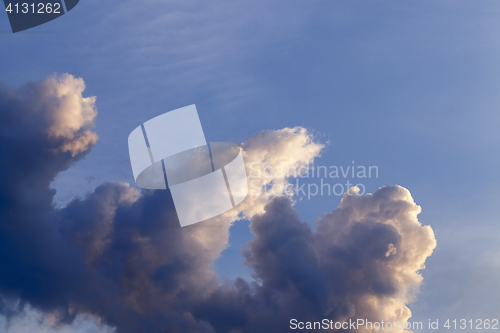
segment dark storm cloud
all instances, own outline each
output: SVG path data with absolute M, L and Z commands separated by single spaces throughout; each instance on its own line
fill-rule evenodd
M 91 314 L 116 327 L 119 332 L 288 332 L 290 318 L 296 318 L 302 321 L 355 318 L 406 321 L 410 315 L 408 307 L 421 281 L 418 272 L 436 244 L 431 228 L 421 226 L 416 217 L 420 210 L 407 190 L 398 186 L 381 188 L 374 195 L 358 196 L 355 189 L 345 195 L 338 209 L 318 220 L 316 233 L 300 219 L 289 197 L 251 197 L 242 206 L 243 213 L 251 217 L 251 227 L 254 237 L 242 252 L 257 281 L 249 282 L 239 279 L 221 284 L 213 268 L 214 261 L 226 246 L 231 221 L 222 218 L 180 229 L 169 191 L 140 192 L 124 183 L 103 184 L 86 198 L 74 200 L 61 210 L 51 205 L 55 191 L 48 187 L 56 175 L 83 157 L 98 139 L 91 131 L 96 113 L 93 98 L 83 98 L 84 80 L 65 75 L 16 88 L 0 87 L 0 181 L 0 293 L 3 297 L 0 306 L 3 312 L 11 315 L 17 311 L 3 300 L 20 299 L 19 309 L 26 302 L 43 312 L 55 315 L 59 321 L 70 323 L 79 313 Z M 320 153 L 321 145 L 315 145 L 305 130 L 297 128 L 263 132 L 244 143 L 247 159 L 301 166 Z

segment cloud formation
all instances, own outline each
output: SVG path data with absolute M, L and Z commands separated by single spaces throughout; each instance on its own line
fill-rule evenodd
M 68 74 L 15 88 L 0 86 L 0 180 L 0 251 L 9 255 L 0 256 L 0 296 L 21 300 L 20 310 L 25 303 L 50 315 L 58 323 L 69 323 L 82 314 L 92 315 L 107 324 L 116 327 L 118 332 L 288 332 L 290 319 L 307 320 L 358 318 L 405 321 L 412 315 L 406 305 L 413 300 L 422 278 L 418 272 L 436 245 L 431 227 L 421 225 L 416 218 L 421 209 L 414 202 L 408 190 L 398 186 L 381 188 L 372 195 L 358 196 L 354 187 L 344 196 L 339 207 L 316 222 L 316 232 L 298 217 L 292 198 L 261 192 L 253 193 L 236 209 L 197 225 L 180 228 L 170 193 L 166 191 L 139 191 L 125 183 L 103 184 L 86 198 L 74 200 L 62 209 L 53 208 L 52 201 L 55 191 L 48 186 L 56 175 L 83 157 L 97 143 L 97 136 L 91 132 L 96 114 L 95 98 L 83 97 L 84 81 Z M 306 129 L 298 127 L 258 133 L 243 143 L 246 163 L 298 168 L 310 164 L 323 148 Z M 243 251 L 246 263 L 254 274 L 255 281 L 237 280 L 220 284 L 213 268 L 214 261 L 227 246 L 231 223 L 242 218 L 249 218 L 254 236 Z M 286 175 L 263 176 L 261 184 L 286 184 Z M 12 308 L 1 306 L 4 312 Z

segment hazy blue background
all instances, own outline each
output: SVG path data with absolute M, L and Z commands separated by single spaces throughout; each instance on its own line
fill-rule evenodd
M 38 80 L 54 73 L 69 73 L 83 78 L 87 86 L 85 96 L 96 95 L 99 114 L 96 129 L 101 141 L 88 157 L 56 180 L 58 205 L 64 205 L 73 197 L 83 195 L 105 181 L 134 183 L 128 157 L 127 136 L 137 125 L 161 113 L 193 103 L 197 105 L 207 140 L 241 142 L 260 130 L 302 126 L 315 132 L 318 140 L 329 144 L 316 165 L 377 165 L 380 177 L 364 182 L 369 193 L 384 185 L 399 184 L 409 189 L 422 210 L 420 221 L 433 227 L 439 244 L 423 272 L 424 286 L 417 302 L 410 306 L 415 320 L 457 318 L 476 319 L 499 318 L 500 234 L 499 148 L 500 138 L 500 3 L 496 1 L 259 1 L 111 1 L 81 0 L 79 5 L 67 15 L 39 27 L 16 34 L 11 33 L 6 14 L 0 16 L 0 78 L 8 84 L 19 85 L 28 80 Z M 234 224 L 230 240 L 231 245 L 217 262 L 217 271 L 230 278 L 250 276 L 241 265 L 240 247 L 251 238 L 246 221 Z M 303 220 L 311 223 L 325 212 L 333 211 L 340 201 L 335 195 L 300 200 L 296 206 Z

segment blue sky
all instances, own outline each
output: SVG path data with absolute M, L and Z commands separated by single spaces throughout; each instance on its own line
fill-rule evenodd
M 58 19 L 25 32 L 11 34 L 6 15 L 0 15 L 0 72 L 2 81 L 16 86 L 28 80 L 39 80 L 54 73 L 69 73 L 84 79 L 86 84 L 85 96 L 97 95 L 98 117 L 95 129 L 101 141 L 86 158 L 56 178 L 57 203 L 63 205 L 75 196 L 83 196 L 104 181 L 134 183 L 128 157 L 127 136 L 137 125 L 161 113 L 196 103 L 207 140 L 241 142 L 261 130 L 300 126 L 311 130 L 319 142 L 328 143 L 317 165 L 377 165 L 380 177 L 365 182 L 368 193 L 381 186 L 398 184 L 409 189 L 422 212 L 418 219 L 435 230 L 438 245 L 423 271 L 424 285 L 416 303 L 411 307 L 415 320 L 425 321 L 429 318 L 498 318 L 500 289 L 496 284 L 500 271 L 500 210 L 499 173 L 500 113 L 500 3 L 493 1 L 474 2 L 468 1 L 236 1 L 110 1 L 82 0 L 74 10 Z M 247 270 L 237 264 L 243 260 L 239 250 L 251 237 L 246 220 L 231 228 L 230 246 L 217 261 L 217 270 L 230 278 L 249 277 Z M 296 207 L 302 220 L 313 224 L 315 218 L 338 207 L 340 196 L 318 197 L 297 201 Z

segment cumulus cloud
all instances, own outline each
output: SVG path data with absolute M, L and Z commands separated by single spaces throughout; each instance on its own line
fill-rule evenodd
M 250 183 L 249 192 L 249 198 L 238 208 L 244 212 L 246 217 L 251 217 L 256 214 L 263 212 L 264 205 L 277 193 L 287 194 L 286 188 L 289 183 L 290 175 L 299 170 L 307 170 L 308 166 L 320 155 L 324 145 L 314 141 L 312 134 L 302 127 L 296 127 L 272 131 L 266 130 L 252 136 L 242 144 L 246 167 L 248 171 Z M 276 191 L 271 191 L 267 190 L 269 187 L 279 189 Z
M 39 102 L 38 107 L 48 111 L 43 113 L 48 119 L 50 125 L 47 130 L 50 138 L 61 142 L 58 151 L 65 152 L 70 152 L 72 156 L 85 151 L 96 144 L 98 138 L 96 134 L 91 131 L 94 126 L 94 121 L 97 114 L 95 103 L 95 97 L 82 97 L 82 93 L 85 89 L 85 84 L 82 78 L 76 78 L 68 74 L 57 77 L 53 77 L 43 81 L 38 90 L 39 95 L 35 97 L 35 101 Z
M 373 194 L 359 196 L 355 187 L 345 194 L 339 207 L 316 222 L 317 229 L 314 233 L 307 223 L 301 221 L 289 197 L 275 197 L 264 207 L 264 213 L 253 216 L 250 227 L 254 235 L 244 252 L 247 265 L 253 270 L 257 283 L 252 284 L 242 280 L 236 281 L 235 285 L 223 286 L 211 295 L 210 301 L 202 305 L 201 317 L 218 315 L 221 319 L 216 331 L 224 331 L 226 323 L 223 318 L 241 318 L 242 332 L 276 332 L 287 331 L 289 320 L 294 317 L 300 321 L 320 321 L 324 318 L 339 321 L 363 319 L 373 322 L 405 323 L 412 315 L 406 304 L 413 301 L 422 279 L 418 271 L 424 268 L 425 259 L 430 256 L 436 244 L 432 229 L 428 226 L 422 226 L 416 218 L 421 208 L 415 204 L 408 190 L 399 186 L 382 187 Z M 379 330 L 360 328 L 359 332 L 374 332 Z
M 60 76 L 54 76 L 41 82 L 30 82 L 19 88 L 1 86 L 2 108 L 12 110 L 9 114 L 3 112 L 1 117 L 9 122 L 3 124 L 5 129 L 11 121 L 20 121 L 19 116 L 30 116 L 23 121 L 28 130 L 42 131 L 53 152 L 69 152 L 73 157 L 90 149 L 97 143 L 98 137 L 92 130 L 97 113 L 95 105 L 95 97 L 83 97 L 82 93 L 86 87 L 82 78 L 76 78 L 68 73 Z
M 419 223 L 417 218 L 420 208 L 414 202 L 408 190 L 398 186 L 381 188 L 372 195 L 359 196 L 354 188 L 344 196 L 339 207 L 318 220 L 316 232 L 301 220 L 293 206 L 293 198 L 255 190 L 238 208 L 202 223 L 180 229 L 170 191 L 139 191 L 125 183 L 103 184 L 84 199 L 75 199 L 64 208 L 58 210 L 51 204 L 55 191 L 48 187 L 56 175 L 84 156 L 98 140 L 91 131 L 96 113 L 94 98 L 82 97 L 85 82 L 69 74 L 14 88 L 3 85 L 0 89 L 0 145 L 1 149 L 0 228 L 0 251 L 9 255 L 0 256 L 0 295 L 17 300 L 47 314 L 57 323 L 68 323 L 88 314 L 115 328 L 119 332 L 275 332 L 288 331 L 290 319 L 309 320 L 359 318 L 405 321 L 412 315 L 406 305 L 413 300 L 422 279 L 419 273 L 436 244 L 432 229 Z M 261 168 L 257 179 L 260 186 L 288 183 L 286 174 L 266 173 L 265 167 L 298 168 L 307 166 L 318 156 L 323 148 L 306 129 L 298 127 L 258 133 L 242 144 L 247 167 Z M 227 246 L 231 223 L 242 218 L 249 218 L 254 237 L 243 250 L 245 261 L 253 273 L 255 281 L 236 280 L 220 283 L 213 267 L 214 261 Z
M 357 195 L 360 189 L 353 187 L 349 193 L 345 194 L 338 208 L 316 221 L 317 230 L 314 236 L 314 247 L 331 289 L 336 296 L 344 300 L 348 310 L 344 317 L 366 319 L 374 321 L 406 322 L 411 316 L 411 312 L 406 305 L 413 301 L 423 277 L 417 272 L 424 268 L 425 261 L 432 253 L 436 245 L 434 234 L 430 226 L 422 226 L 416 217 L 422 209 L 416 205 L 409 191 L 401 186 L 389 186 L 381 188 L 374 193 L 361 196 Z

